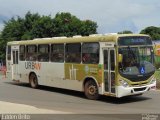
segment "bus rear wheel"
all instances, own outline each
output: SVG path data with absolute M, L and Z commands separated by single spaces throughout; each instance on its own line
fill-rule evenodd
M 98 87 L 96 83 L 92 80 L 90 80 L 86 82 L 84 88 L 85 96 L 89 99 L 93 100 L 97 100 L 99 98 Z
M 37 88 L 38 86 L 38 81 L 37 76 L 33 73 L 31 73 L 29 77 L 30 86 L 33 88 Z

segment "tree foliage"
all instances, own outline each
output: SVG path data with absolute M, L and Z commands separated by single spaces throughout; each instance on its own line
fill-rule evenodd
M 125 30 L 121 32 L 118 32 L 118 34 L 132 34 L 133 32 L 129 30 Z
M 0 60 L 2 60 L 3 59 L 4 61 L 5 56 L 5 52 L 4 54 L 5 50 L 4 52 L 5 48 L 4 41 L 3 41 L 1 33 L 0 34 Z
M 39 38 L 48 37 L 67 36 L 69 37 L 75 35 L 86 35 L 93 34 L 97 33 L 96 28 L 97 30 L 97 23 L 90 20 L 82 21 L 75 16 L 74 16 L 69 13 L 58 13 L 55 15 L 55 19 L 50 16 L 41 16 L 37 13 L 35 14 L 31 14 L 29 11 L 25 16 L 24 18 L 18 16 L 17 18 L 13 18 L 6 22 L 5 21 L 5 26 L 2 32 L 2 37 L 8 41 L 17 40 L 26 40 L 35 38 Z
M 75 16 L 70 14 L 71 13 L 57 13 L 53 19 L 51 16 L 42 16 L 37 13 L 33 14 L 31 12 L 27 12 L 25 16 L 26 17 L 19 17 L 21 16 L 11 18 L 10 20 L 5 22 L 4 28 L 0 36 L 0 50 L 1 54 L 0 59 L 3 58 L 4 60 L 5 49 L 6 43 L 9 41 L 14 41 L 27 40 L 37 38 L 51 37 L 64 36 L 70 37 L 76 35 L 80 35 L 84 36 L 97 33 L 97 23 L 93 21 L 89 20 L 82 21 Z
M 150 35 L 153 40 L 160 40 L 160 27 L 157 27 L 151 26 L 149 27 L 148 27 L 144 29 L 139 33 L 143 34 L 147 34 Z

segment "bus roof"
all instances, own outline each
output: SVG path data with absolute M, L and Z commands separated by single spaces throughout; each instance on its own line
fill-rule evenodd
M 149 35 L 139 34 L 92 34 L 94 35 L 84 36 L 83 37 L 81 36 L 65 37 L 60 37 L 44 38 L 38 38 L 31 40 L 15 41 L 8 42 L 7 45 L 27 45 L 38 44 L 42 44 L 57 43 L 55 44 L 62 43 L 72 43 L 87 42 L 117 42 L 117 38 L 121 37 L 134 36 L 147 36 Z

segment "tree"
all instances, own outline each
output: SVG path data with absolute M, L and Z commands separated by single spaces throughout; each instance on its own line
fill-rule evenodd
M 87 36 L 91 34 L 96 34 L 97 32 L 96 27 L 97 29 L 97 23 L 90 20 L 84 20 L 86 21 L 82 21 L 82 25 L 80 29 L 81 33 L 81 35 Z
M 38 16 L 37 12 L 36 14 L 31 14 L 29 11 L 25 16 L 25 18 L 20 18 L 22 17 L 18 16 L 15 18 L 13 18 L 8 21 L 4 23 L 4 25 L 5 23 L 4 28 L 2 32 L 2 37 L 6 42 L 9 41 L 17 41 L 27 39 L 32 39 L 33 37 L 31 31 L 32 30 L 35 23 L 41 18 L 39 14 Z
M 88 20 L 82 21 L 75 16 L 74 16 L 69 13 L 57 13 L 54 19 L 55 24 L 56 28 L 56 35 L 59 36 L 69 36 L 67 37 L 71 36 L 78 35 L 86 36 L 90 34 L 94 34 L 98 32 L 96 31 L 97 27 L 97 23 L 90 20 Z
M 133 34 L 133 32 L 128 30 L 125 30 L 121 32 L 118 32 L 118 34 Z
M 56 31 L 55 29 L 56 33 L 56 36 L 69 36 L 67 37 L 72 36 L 78 34 L 79 34 L 79 29 L 81 26 L 81 22 L 78 18 L 74 16 L 69 13 L 57 13 L 54 19 L 55 26 L 56 28 L 55 27 Z
M 146 28 L 141 31 L 140 34 L 146 34 L 150 35 L 153 40 L 160 40 L 160 27 L 150 26 Z
M 96 28 L 97 30 L 97 23 L 90 20 L 88 20 L 82 21 L 75 16 L 70 14 L 71 13 L 67 13 L 61 12 L 63 13 L 57 13 L 55 16 L 55 18 L 51 18 L 51 16 L 40 16 L 37 12 L 36 14 L 32 14 L 29 12 L 27 12 L 24 18 L 22 18 L 19 16 L 10 20 L 6 22 L 5 21 L 5 26 L 2 32 L 2 39 L 3 37 L 5 41 L 22 40 L 26 40 L 36 38 L 48 37 L 63 36 L 67 36 L 69 37 L 75 35 L 86 35 L 93 34 L 97 33 Z
M 33 38 L 40 38 L 49 37 L 53 37 L 55 34 L 55 26 L 53 20 L 50 16 L 42 16 L 41 19 L 37 20 L 35 24 L 33 24 L 33 29 L 32 27 L 31 33 Z
M 38 13 L 32 14 L 30 12 L 26 12 L 28 13 L 26 14 L 22 25 L 23 25 L 24 29 L 24 32 L 22 36 L 21 35 L 21 40 L 26 40 L 35 38 L 34 37 L 34 33 L 31 31 L 36 27 L 34 26 L 38 23 L 37 22 L 41 20 L 41 17 Z
M 4 28 L 2 32 L 2 38 L 8 41 L 19 40 L 21 39 L 21 37 L 24 33 L 23 34 L 24 30 L 24 29 L 22 25 L 23 20 L 19 17 L 17 19 L 13 18 L 7 22 L 5 22 L 5 24 Z
M 0 60 L 3 60 L 1 59 L 6 60 L 4 59 L 5 57 L 4 51 L 5 47 L 3 44 L 5 44 L 3 42 L 5 41 L 3 41 L 1 33 L 0 34 Z

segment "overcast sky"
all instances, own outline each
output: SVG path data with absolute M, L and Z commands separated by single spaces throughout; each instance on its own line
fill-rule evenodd
M 29 10 L 33 13 L 37 13 L 37 12 L 42 15 L 51 15 L 54 17 L 57 12 L 70 12 L 71 14 L 76 16 L 82 20 L 89 19 L 93 20 L 93 21 L 97 22 L 98 26 L 98 33 L 112 33 L 121 31 L 126 30 L 130 30 L 133 32 L 137 33 L 146 27 L 151 26 L 156 26 L 160 27 L 160 0 L 0 0 L 0 29 L 2 30 L 4 20 L 7 20 L 14 16 L 24 16 Z

